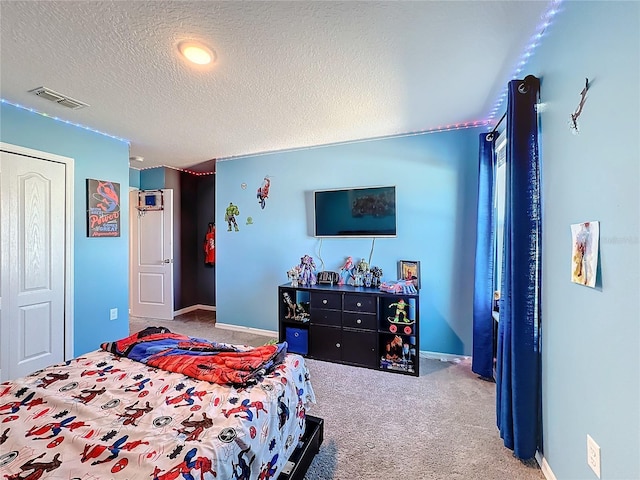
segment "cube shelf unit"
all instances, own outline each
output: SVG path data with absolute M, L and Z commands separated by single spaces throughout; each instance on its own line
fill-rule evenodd
M 419 376 L 419 295 L 401 295 L 388 293 L 372 288 L 331 285 L 316 285 L 308 287 L 285 285 L 278 286 L 279 341 L 288 341 L 289 351 L 315 359 L 410 375 Z

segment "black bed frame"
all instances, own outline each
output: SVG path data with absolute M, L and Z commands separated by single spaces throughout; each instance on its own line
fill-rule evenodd
M 307 415 L 305 432 L 302 439 L 283 468 L 283 472 L 278 476 L 278 480 L 303 480 L 306 472 L 314 457 L 318 452 L 323 441 L 324 425 L 324 420 L 321 418 Z

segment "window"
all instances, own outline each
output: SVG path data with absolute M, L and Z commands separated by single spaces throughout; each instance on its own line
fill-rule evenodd
M 496 142 L 496 164 L 494 169 L 495 175 L 494 198 L 494 216 L 495 222 L 494 253 L 494 310 L 498 309 L 498 300 L 500 296 L 500 292 L 502 275 L 504 243 L 504 234 L 505 212 L 506 190 L 506 131 L 502 131 Z

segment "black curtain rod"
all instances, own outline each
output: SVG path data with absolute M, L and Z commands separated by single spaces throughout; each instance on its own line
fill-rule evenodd
M 507 113 L 505 110 L 505 112 L 497 123 L 493 129 L 490 133 L 490 135 L 493 135 L 504 119 L 506 118 Z

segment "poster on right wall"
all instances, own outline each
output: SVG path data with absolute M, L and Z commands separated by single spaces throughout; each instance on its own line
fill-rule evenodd
M 571 225 L 572 245 L 571 278 L 572 282 L 591 287 L 595 287 L 596 274 L 598 263 L 599 229 L 599 222 L 593 221 Z

